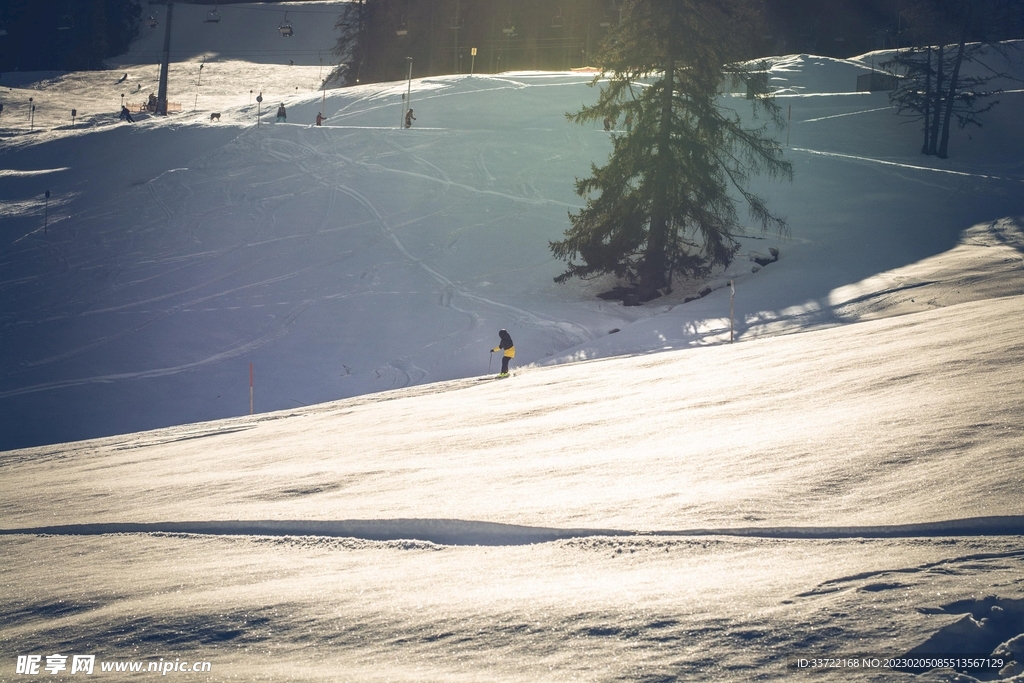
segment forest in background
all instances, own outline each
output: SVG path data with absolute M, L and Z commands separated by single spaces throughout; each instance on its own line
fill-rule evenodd
M 512 70 L 561 70 L 594 66 L 594 55 L 620 18 L 624 0 L 354 0 L 338 22 L 339 36 L 336 52 L 348 66 L 345 84 L 398 80 L 408 76 L 408 59 L 412 58 L 412 77 L 473 72 L 495 73 Z M 757 30 L 749 33 L 749 43 L 745 48 L 747 58 L 800 52 L 835 57 L 849 57 L 877 49 L 902 47 L 921 36 L 910 23 L 908 8 L 922 4 L 917 0 L 751 0 L 747 5 L 757 19 Z M 1019 37 L 1024 28 L 1024 4 L 1010 0 L 995 0 L 1009 19 L 1001 24 L 998 39 Z M 941 14 L 956 13 L 963 0 L 933 0 L 933 10 Z M 986 41 L 994 36 L 978 36 Z

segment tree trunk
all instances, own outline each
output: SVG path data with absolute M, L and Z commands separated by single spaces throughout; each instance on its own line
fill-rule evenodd
M 929 45 L 927 49 L 927 60 L 925 74 L 926 78 L 925 85 L 924 108 L 924 140 L 921 152 L 923 154 L 929 154 L 931 102 L 932 95 L 931 88 L 931 53 L 932 49 Z
M 935 155 L 938 142 L 938 134 L 940 126 L 941 101 L 943 85 L 944 46 L 940 44 L 937 49 L 936 80 L 934 94 L 935 101 L 932 110 L 931 136 L 929 142 L 928 154 Z
M 640 286 L 641 298 L 645 300 L 665 284 L 666 268 L 667 264 L 666 253 L 669 223 L 668 181 L 672 164 L 670 148 L 674 86 L 674 57 L 670 52 L 666 60 L 662 106 L 655 171 L 654 194 L 652 201 L 651 218 Z
M 958 78 L 964 55 L 966 40 L 969 28 L 973 6 L 969 4 L 959 43 L 957 55 L 950 79 L 948 91 L 946 95 L 945 108 L 943 119 L 941 139 L 937 152 L 937 156 L 943 159 L 947 158 L 947 154 L 951 120 L 953 116 L 953 109 Z

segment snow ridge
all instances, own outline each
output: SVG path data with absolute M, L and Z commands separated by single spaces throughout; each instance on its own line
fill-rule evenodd
M 583 537 L 625 537 L 667 536 L 676 537 L 713 536 L 788 539 L 896 538 L 957 537 L 1024 535 L 1024 515 L 978 517 L 912 524 L 860 526 L 703 528 L 682 530 L 632 531 L 608 529 L 556 528 L 449 519 L 313 520 L 247 520 L 139 523 L 90 523 L 0 530 L 0 535 L 24 534 L 45 535 L 93 535 L 135 533 L 172 533 L 206 535 L 305 536 L 339 537 L 376 541 L 419 540 L 441 545 L 496 546 L 528 545 Z

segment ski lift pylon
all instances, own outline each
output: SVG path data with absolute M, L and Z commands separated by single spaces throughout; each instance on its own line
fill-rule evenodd
M 279 25 L 278 29 L 280 33 L 283 37 L 291 37 L 294 33 L 292 25 L 287 18 L 287 13 L 286 11 L 284 21 Z
M 460 5 L 458 1 L 456 3 L 456 9 L 455 13 L 450 22 L 450 28 L 454 30 L 460 29 L 464 27 L 464 21 L 461 16 L 460 11 Z
M 204 23 L 219 23 L 222 17 L 218 10 L 218 6 L 216 4 L 214 10 L 208 13 L 205 20 L 204 19 Z

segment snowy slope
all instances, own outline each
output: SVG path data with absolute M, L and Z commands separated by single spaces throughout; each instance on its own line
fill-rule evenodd
M 975 301 L 909 315 L 734 344 L 523 371 L 511 380 L 457 380 L 290 411 L 0 454 L 4 478 L 3 585 L 0 663 L 9 675 L 17 654 L 93 654 L 101 662 L 210 662 L 209 680 L 511 681 L 794 680 L 799 659 L 1007 654 L 1023 639 L 1021 573 L 1024 568 L 1024 480 L 1018 461 L 1024 442 L 1019 406 L 1024 350 L 1018 331 L 1024 296 Z M 859 665 L 829 675 L 826 680 L 980 680 L 935 670 L 927 677 Z
M 211 662 L 206 680 L 525 681 L 793 680 L 812 675 L 794 668 L 798 658 L 968 654 L 1024 657 L 1024 565 L 1020 406 L 1024 359 L 1018 331 L 1024 302 L 1021 93 L 1007 93 L 982 132 L 957 133 L 947 162 L 917 156 L 917 133 L 891 116 L 884 95 L 851 94 L 857 63 L 794 55 L 772 67 L 783 106 L 793 105 L 789 153 L 798 170 L 793 185 L 763 187 L 791 223 L 790 237 L 750 235 L 736 264 L 711 280 L 712 294 L 683 304 L 701 282 L 642 308 L 625 308 L 593 298 L 607 282 L 555 287 L 546 242 L 559 236 L 576 205 L 571 182 L 610 149 L 605 132 L 569 125 L 563 115 L 594 96 L 582 76 L 526 73 L 414 81 L 415 128 L 397 130 L 403 83 L 316 94 L 316 66 L 261 66 L 266 104 L 287 103 L 290 123 L 254 126 L 245 61 L 207 61 L 200 87 L 195 61 L 172 68 L 172 85 L 197 96 L 197 112 L 121 125 L 114 118 L 121 73 L 150 84 L 153 67 L 17 79 L 3 95 L 46 102 L 40 132 L 29 133 L 21 105 L 5 107 L 0 162 L 1 446 L 53 444 L 0 453 L 0 680 L 16 679 L 17 655 L 94 654 L 102 662 Z M 509 381 L 480 380 L 499 326 L 513 332 L 520 368 Z M 823 673 L 828 680 L 978 680 L 945 670 L 922 675 L 858 666 Z M 84 98 L 85 125 L 72 129 L 53 115 L 71 96 Z M 735 279 L 738 344 L 728 340 L 729 278 Z M 755 273 L 747 255 L 780 247 L 781 259 Z M 248 417 L 248 363 L 256 364 L 256 415 Z M 52 189 L 46 232 L 40 226 L 44 188 Z M 98 434 L 120 434 L 81 443 L 52 443 Z M 325 102 L 326 127 L 309 125 Z M 1010 662 L 1001 678 L 1024 673 Z
M 291 12 L 297 34 L 286 40 L 260 22 L 275 14 L 263 6 L 227 5 L 218 24 L 205 24 L 207 6 L 176 6 L 170 99 L 183 101 L 185 114 L 113 126 L 121 93 L 129 103 L 156 89 L 157 67 L 140 65 L 162 40 L 158 28 L 146 33 L 110 73 L 11 75 L 3 149 L 4 346 L 0 400 L 13 417 L 0 431 L 0 448 L 59 441 L 246 413 L 249 362 L 257 367 L 257 410 L 264 411 L 482 373 L 499 327 L 509 328 L 517 342 L 519 364 L 555 362 L 722 341 L 728 302 L 724 283 L 736 278 L 738 335 L 745 338 L 859 319 L 852 309 L 873 297 L 860 283 L 867 280 L 884 293 L 913 274 L 874 277 L 941 254 L 980 231 L 1013 237 L 1021 178 L 1021 92 L 1008 93 L 981 132 L 955 135 L 951 161 L 921 160 L 913 131 L 893 117 L 882 94 L 851 94 L 857 73 L 886 55 L 878 52 L 858 61 L 799 56 L 772 60 L 772 81 L 793 121 L 787 136 L 798 177 L 793 184 L 761 187 L 790 222 L 790 237 L 751 235 L 733 268 L 712 280 L 713 295 L 682 306 L 704 283 L 682 285 L 672 297 L 635 310 L 594 299 L 611 281 L 554 286 L 550 279 L 561 270 L 546 248 L 567 226 L 566 213 L 582 204 L 571 183 L 610 150 L 605 132 L 566 123 L 563 114 L 595 96 L 580 74 L 515 74 L 416 80 L 411 97 L 419 117 L 414 130 L 397 130 L 405 83 L 318 93 L 323 66 L 257 64 L 237 59 L 249 51 L 270 55 L 267 36 L 309 55 L 329 49 L 332 35 L 322 30 L 337 3 L 303 3 Z M 769 246 L 782 248 L 782 261 L 754 275 L 747 253 L 766 253 Z M 253 127 L 259 109 L 267 123 L 279 102 L 288 104 L 290 124 Z M 25 131 L 27 98 L 34 95 L 37 129 Z M 308 126 L 321 108 L 329 119 L 320 130 Z M 79 112 L 74 129 L 63 119 L 73 105 Z M 747 102 L 730 97 L 738 112 L 748 112 Z M 843 298 L 852 285 L 858 301 Z M 40 208 L 48 225 L 40 235 Z
M 252 127 L 256 112 L 248 90 L 236 91 L 247 67 L 242 62 L 207 62 L 200 86 L 195 62 L 172 68 L 171 83 L 191 83 L 200 101 L 197 113 L 122 125 L 82 105 L 87 125 L 9 136 L 0 155 L 4 168 L 5 357 L 0 399 L 11 416 L 0 443 L 14 447 L 242 414 L 248 410 L 248 364 L 255 364 L 259 412 L 485 372 L 498 327 L 507 327 L 516 339 L 520 364 L 602 356 L 721 341 L 728 308 L 725 280 L 736 277 L 739 338 L 854 320 L 841 289 L 950 250 L 970 228 L 1019 214 L 1020 160 L 983 168 L 984 153 L 1020 148 L 1020 93 L 1008 93 L 984 130 L 954 138 L 954 157 L 942 164 L 915 155 L 916 137 L 889 112 L 883 95 L 817 94 L 780 98 L 794 111 L 789 150 L 798 172 L 793 185 L 765 185 L 774 207 L 790 218 L 790 238 L 751 235 L 733 268 L 711 282 L 712 296 L 677 306 L 704 283 L 681 287 L 673 297 L 636 310 L 602 302 L 592 296 L 611 282 L 555 286 L 550 279 L 561 270 L 546 248 L 567 226 L 566 212 L 580 205 L 571 182 L 610 149 L 604 132 L 568 124 L 562 115 L 594 96 L 583 75 L 521 74 L 427 79 L 412 84 L 417 128 L 397 131 L 404 83 L 313 94 L 318 67 L 260 67 L 277 74 L 264 93 L 269 110 L 286 101 L 290 124 Z M 40 103 L 88 90 L 83 74 L 38 83 Z M 780 246 L 783 260 L 753 275 L 747 253 Z M 114 88 L 118 70 L 91 75 L 97 92 Z M 39 229 L 43 187 L 52 189 L 46 234 Z M 317 130 L 308 125 L 323 105 L 329 124 Z M 210 124 L 203 102 L 215 104 L 222 121 Z M 799 79 L 788 61 L 777 78 Z M 129 80 L 151 76 L 129 67 Z M 845 62 L 837 87 L 853 72 Z

